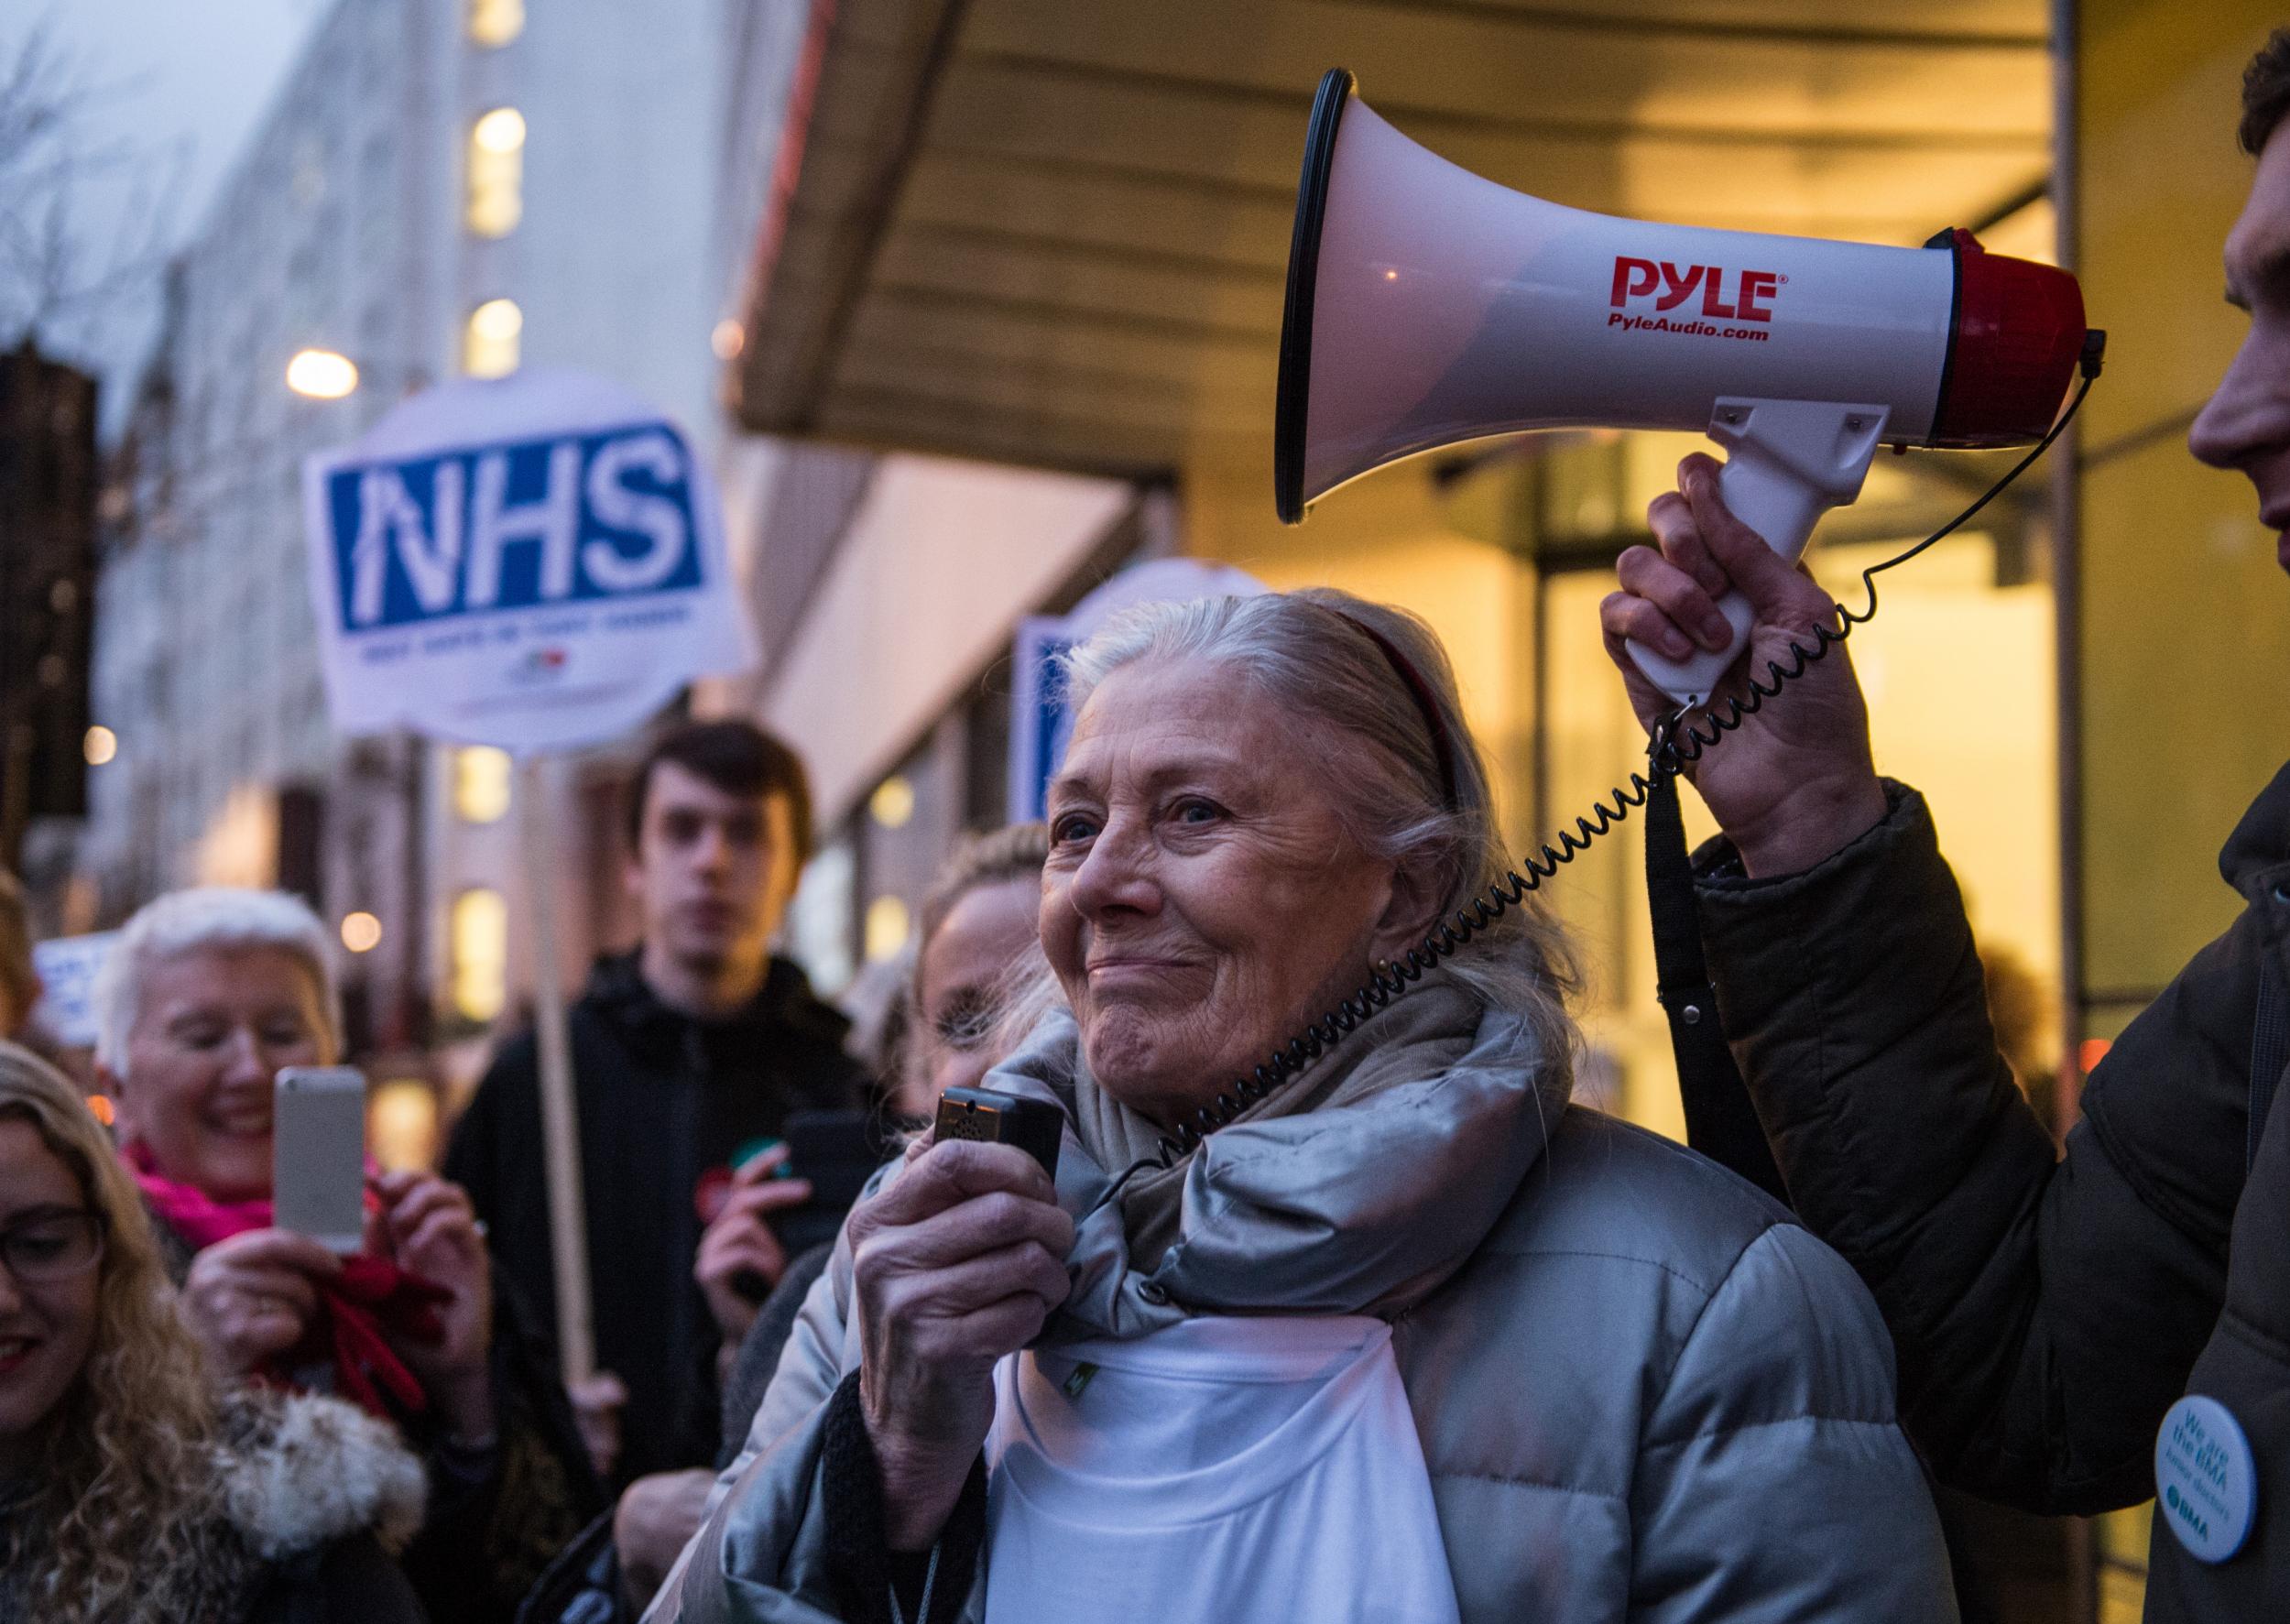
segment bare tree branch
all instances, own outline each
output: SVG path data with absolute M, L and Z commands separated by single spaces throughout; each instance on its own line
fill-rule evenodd
M 25 31 L 11 49 L 0 43 L 0 348 L 31 341 L 51 348 L 85 334 L 122 300 L 146 287 L 163 261 L 172 236 L 172 200 L 180 195 L 188 153 L 179 142 L 171 153 L 131 141 L 98 138 L 91 116 L 133 87 L 98 84 L 77 58 L 60 45 L 52 13 Z M 87 206 L 99 189 L 110 189 L 122 199 L 109 243 L 93 242 Z

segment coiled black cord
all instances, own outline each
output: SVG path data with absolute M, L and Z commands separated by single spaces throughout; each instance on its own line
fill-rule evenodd
M 1304 1071 L 1329 1049 L 1445 960 L 1459 951 L 1630 814 L 1663 779 L 1677 776 L 1850 636 L 1853 627 L 1871 621 L 1878 609 L 1876 576 L 1914 559 L 1968 522 L 2041 457 L 2073 420 L 2099 374 L 2105 335 L 2095 331 L 2087 341 L 2080 365 L 2082 381 L 2066 410 L 2026 454 L 1957 516 L 1910 548 L 1861 572 L 1868 606 L 1859 612 L 1837 604 L 1836 628 L 1816 626 L 1810 649 L 1792 638 L 1789 666 L 1767 660 L 1768 681 L 1751 673 L 1743 694 L 1706 708 L 1696 722 L 1685 707 L 1662 718 L 1650 732 L 1648 768 L 1615 788 L 1525 863 L 1525 874 L 1511 869 L 1484 894 L 1444 921 L 1403 960 L 1375 970 L 1367 983 L 1158 1141 L 1160 1155 L 1141 1164 L 1168 1169 L 1212 1133 Z

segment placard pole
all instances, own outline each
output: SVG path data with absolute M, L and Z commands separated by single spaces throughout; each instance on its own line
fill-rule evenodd
M 559 967 L 556 888 L 562 878 L 556 856 L 554 810 L 548 802 L 549 779 L 542 758 L 529 758 L 521 763 L 517 798 L 520 810 L 520 833 L 533 932 L 535 1016 L 546 1181 L 551 1223 L 558 1339 L 562 1378 L 568 1388 L 579 1385 L 594 1373 L 594 1354 L 578 1112 L 572 1071 L 567 1013 Z

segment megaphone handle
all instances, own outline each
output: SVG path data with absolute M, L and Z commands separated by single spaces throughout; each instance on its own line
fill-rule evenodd
M 1881 406 L 1730 398 L 1718 401 L 1709 434 L 1731 452 L 1719 476 L 1719 494 L 1728 509 L 1792 563 L 1801 557 L 1816 524 L 1826 511 L 1857 498 L 1889 413 Z M 1718 603 L 1733 632 L 1723 650 L 1697 652 L 1682 660 L 1673 660 L 1632 639 L 1626 644 L 1633 660 L 1654 684 L 1682 705 L 1706 703 L 1719 680 L 1744 652 L 1755 613 L 1739 591 L 1728 591 Z

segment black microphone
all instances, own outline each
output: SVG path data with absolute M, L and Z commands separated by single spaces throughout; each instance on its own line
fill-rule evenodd
M 1063 1113 L 1048 1103 L 987 1089 L 955 1087 L 947 1089 L 938 1104 L 934 1132 L 937 1142 L 954 1139 L 1012 1144 L 1029 1153 L 1054 1183 L 1063 1128 Z

